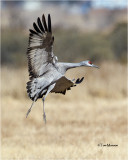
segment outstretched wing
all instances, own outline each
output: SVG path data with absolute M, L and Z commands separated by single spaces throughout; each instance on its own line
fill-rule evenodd
M 68 79 L 64 76 L 57 81 L 55 86 L 51 92 L 60 93 L 64 94 L 65 96 L 66 90 L 71 90 L 71 87 L 77 86 L 75 85 L 78 84 L 82 82 L 84 78 L 83 76 L 80 80 L 79 78 L 74 82 Z
M 27 52 L 28 60 L 28 64 L 29 76 L 32 77 L 38 77 L 42 75 L 47 72 L 50 68 L 51 67 L 52 67 L 55 62 L 54 61 L 53 47 L 54 37 L 52 36 L 51 19 L 50 14 L 48 14 L 48 25 L 47 25 L 44 14 L 42 17 L 42 22 L 38 16 L 37 23 L 36 25 L 35 21 L 33 24 L 34 30 L 31 30 L 30 28 L 29 43 Z

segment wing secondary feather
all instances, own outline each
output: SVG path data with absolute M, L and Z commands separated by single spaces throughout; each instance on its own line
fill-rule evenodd
M 68 79 L 64 76 L 57 81 L 55 86 L 51 92 L 60 93 L 64 94 L 65 96 L 66 90 L 71 90 L 71 87 L 75 87 L 77 83 L 78 84 L 79 84 L 83 81 L 84 77 L 83 76 L 80 80 L 79 77 L 74 83 L 73 81 Z

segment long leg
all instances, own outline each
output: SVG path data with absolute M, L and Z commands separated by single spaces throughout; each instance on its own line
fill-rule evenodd
M 54 88 L 55 84 L 56 83 L 52 84 L 51 87 L 50 85 L 45 95 L 42 100 L 43 102 L 43 119 L 46 125 L 46 117 L 44 104 L 45 99 L 49 92 Z
M 27 118 L 29 114 L 30 113 L 34 103 L 35 102 L 37 98 L 37 93 L 34 99 L 34 101 L 33 101 L 31 106 L 27 112 L 26 117 Z
M 35 101 L 33 101 L 31 106 L 27 112 L 26 117 L 26 119 L 31 111 L 33 105 Z
M 42 102 L 43 100 L 43 119 L 46 125 L 46 116 L 45 112 L 44 105 L 45 98 L 43 96 Z

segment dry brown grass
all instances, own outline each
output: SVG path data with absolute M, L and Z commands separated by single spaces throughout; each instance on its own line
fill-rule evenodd
M 116 63 L 112 64 L 104 63 L 100 65 L 100 70 L 88 68 L 78 69 L 74 69 L 68 72 L 66 76 L 71 77 L 85 76 L 84 82 L 76 87 L 72 88 L 72 90 L 67 92 L 65 96 L 57 94 L 51 94 L 47 97 L 45 105 L 46 106 L 47 124 L 45 127 L 42 116 L 42 103 L 39 99 L 35 104 L 29 117 L 26 120 L 25 115 L 31 103 L 29 99 L 26 95 L 26 82 L 28 78 L 27 69 L 13 69 L 5 67 L 2 68 L 2 158 L 14 159 L 46 159 L 84 159 L 103 160 L 107 159 L 114 160 L 116 159 L 121 160 L 127 159 L 126 155 L 127 139 L 126 134 L 127 130 L 126 99 L 126 67 Z M 119 147 L 102 147 L 97 145 L 100 143 L 107 144 L 117 144 Z

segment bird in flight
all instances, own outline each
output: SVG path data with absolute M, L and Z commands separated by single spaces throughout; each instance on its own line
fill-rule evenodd
M 70 89 L 83 81 L 84 77 L 80 79 L 75 80 L 71 80 L 65 77 L 65 75 L 66 71 L 72 68 L 84 66 L 87 67 L 93 67 L 98 68 L 98 66 L 94 65 L 91 61 L 87 60 L 79 63 L 70 63 L 58 62 L 58 58 L 54 55 L 53 50 L 54 36 L 52 35 L 51 18 L 49 13 L 47 23 L 44 14 L 43 14 L 41 20 L 38 16 L 37 21 L 37 23 L 33 22 L 33 28 L 35 29 L 30 29 L 28 49 L 27 50 L 28 66 L 29 76 L 29 80 L 27 83 L 27 91 L 28 95 L 33 102 L 26 115 L 26 117 L 27 117 L 31 110 L 34 103 L 37 99 L 42 98 L 43 104 L 43 117 L 45 124 L 46 122 L 46 117 L 44 103 L 46 97 L 50 92 L 53 93 L 60 93 L 65 95 L 66 91 Z

